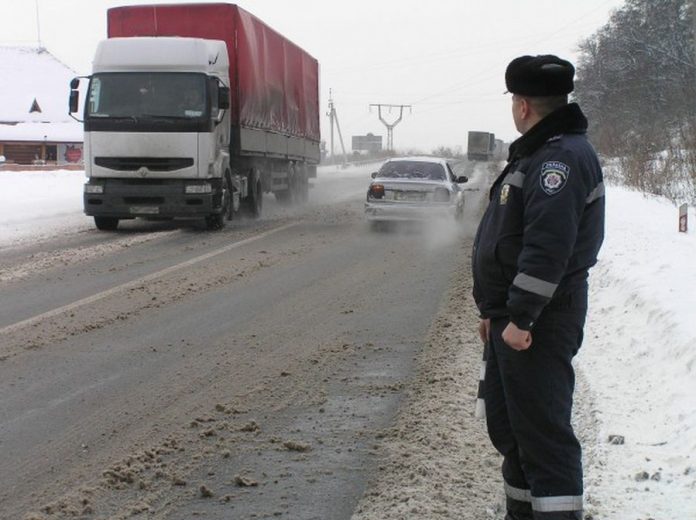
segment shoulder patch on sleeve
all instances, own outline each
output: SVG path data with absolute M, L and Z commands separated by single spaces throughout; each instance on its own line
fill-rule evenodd
M 541 187 L 544 192 L 549 195 L 554 195 L 562 190 L 565 185 L 566 185 L 570 170 L 569 166 L 562 162 L 558 161 L 549 161 L 542 164 L 541 170 L 540 181 Z

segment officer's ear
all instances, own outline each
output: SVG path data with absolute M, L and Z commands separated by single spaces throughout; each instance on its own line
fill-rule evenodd
M 519 114 L 522 120 L 526 120 L 530 118 L 532 106 L 528 98 L 520 96 L 518 101 L 519 103 Z

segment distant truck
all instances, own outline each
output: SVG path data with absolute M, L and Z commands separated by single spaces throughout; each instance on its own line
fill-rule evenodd
M 84 158 L 87 181 L 84 187 L 84 210 L 101 230 L 115 230 L 120 220 L 140 217 L 153 219 L 204 218 L 208 229 L 221 229 L 240 209 L 257 218 L 262 212 L 263 193 L 273 193 L 279 201 L 290 204 L 307 200 L 310 178 L 315 177 L 320 155 L 318 61 L 245 10 L 231 3 L 123 6 L 107 10 L 108 38 L 97 46 L 84 109 Z M 79 77 L 71 82 L 70 111 L 76 114 L 79 104 Z
M 496 146 L 495 134 L 481 131 L 468 131 L 468 137 L 467 156 L 468 160 L 487 161 L 493 158 Z

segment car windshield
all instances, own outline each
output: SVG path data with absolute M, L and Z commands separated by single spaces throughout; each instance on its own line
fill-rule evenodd
M 200 118 L 206 114 L 206 78 L 204 74 L 186 73 L 106 73 L 94 75 L 90 83 L 87 107 L 87 116 L 97 118 L 148 118 Z
M 384 164 L 379 171 L 378 176 L 384 178 L 418 179 L 439 180 L 446 180 L 446 174 L 442 164 L 422 161 L 391 161 Z

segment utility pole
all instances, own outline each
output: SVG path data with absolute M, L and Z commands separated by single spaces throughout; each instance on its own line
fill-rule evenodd
M 43 50 L 42 49 L 41 35 L 40 28 L 39 6 L 39 0 L 35 0 L 36 14 L 37 33 L 38 47 L 39 51 Z
M 343 155 L 343 165 L 345 166 L 347 162 L 347 158 L 339 124 L 338 119 L 337 113 L 333 101 L 331 88 L 329 94 L 329 111 L 327 114 L 330 119 L 330 148 L 332 163 L 335 163 L 334 152 L 334 123 L 337 130 L 342 151 Z
M 403 109 L 407 108 L 411 109 L 411 105 L 403 105 L 381 104 L 370 104 L 370 108 L 376 106 L 378 109 L 378 114 L 380 121 L 384 124 L 387 129 L 387 151 L 393 151 L 393 130 L 396 125 L 402 120 L 403 114 Z M 382 116 L 382 107 L 389 108 L 391 112 L 391 108 L 399 108 L 399 116 L 393 123 L 388 123 Z

